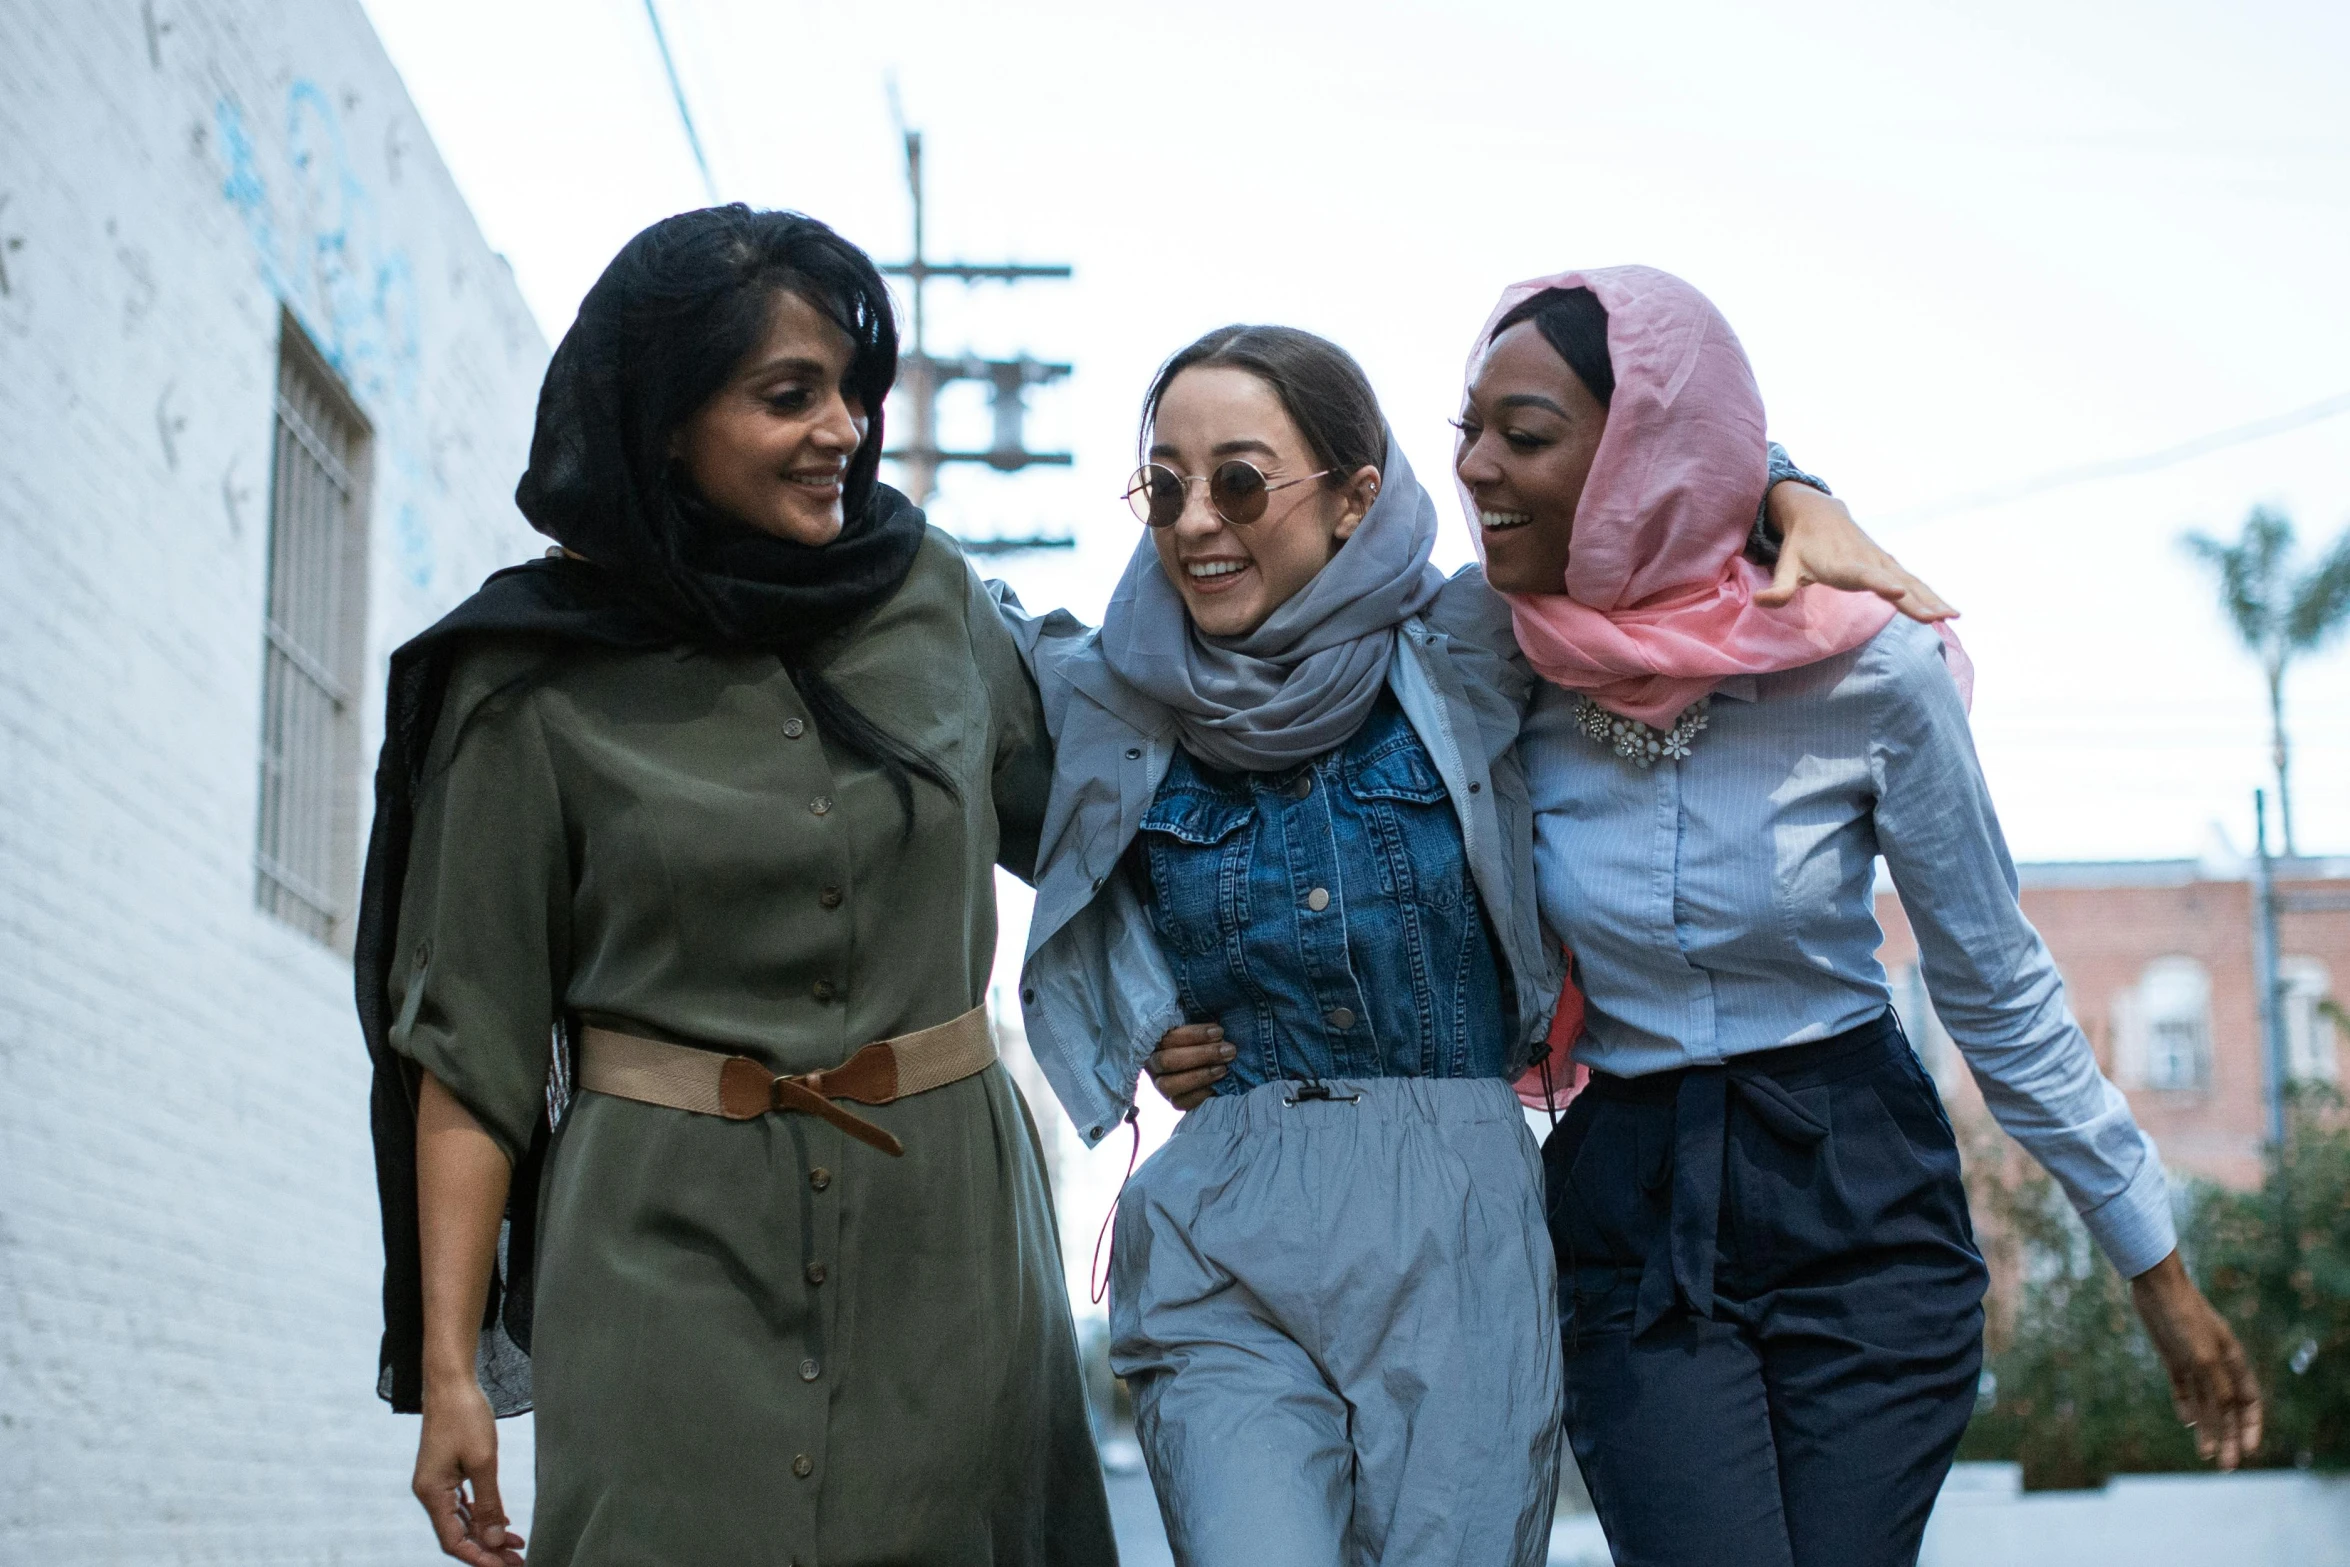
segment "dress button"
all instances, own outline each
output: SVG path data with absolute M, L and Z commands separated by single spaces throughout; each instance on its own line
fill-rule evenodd
M 832 1175 L 826 1167 L 815 1167 L 810 1172 L 809 1178 L 812 1188 L 818 1191 L 825 1191 L 831 1183 Z
M 1298 778 L 1289 791 L 1294 798 L 1301 801 L 1309 797 L 1312 789 L 1312 779 L 1311 774 L 1305 774 Z
M 811 801 L 808 808 L 812 814 L 819 816 L 827 815 L 833 806 L 832 798 L 825 796 L 819 796 Z
M 796 1477 L 806 1479 L 812 1475 L 814 1466 L 813 1461 L 809 1455 L 799 1454 L 792 1461 L 792 1471 Z
M 1331 900 L 1328 890 L 1322 887 L 1315 887 L 1307 895 L 1305 901 L 1308 909 L 1318 913 L 1327 909 Z
M 836 999 L 840 989 L 830 980 L 818 980 L 812 987 L 813 998 L 822 1003 L 828 1003 Z
M 826 1266 L 820 1262 L 812 1262 L 805 1268 L 805 1275 L 808 1283 L 813 1286 L 821 1286 L 828 1276 Z
M 799 1375 L 804 1382 L 811 1382 L 817 1380 L 820 1374 L 820 1366 L 814 1358 L 806 1358 L 799 1364 Z
M 828 910 L 839 908 L 843 901 L 843 893 L 839 887 L 826 887 L 821 891 L 819 900 L 822 907 Z
M 786 738 L 795 739 L 802 737 L 806 727 L 802 719 L 795 717 L 786 720 L 782 726 L 782 731 Z
M 1352 1028 L 1355 1024 L 1357 1016 L 1347 1007 L 1338 1007 L 1330 1010 L 1326 1015 L 1326 1020 L 1332 1028 L 1343 1031 Z

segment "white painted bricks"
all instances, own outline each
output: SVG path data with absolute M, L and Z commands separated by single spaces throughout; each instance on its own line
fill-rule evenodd
M 511 505 L 546 347 L 503 265 L 487 248 L 354 0 L 178 0 L 45 6 L 0 0 L 0 1477 L 0 1562 L 420 1562 L 438 1558 L 406 1487 L 416 1428 L 373 1398 L 380 1262 L 361 1049 L 347 961 L 257 912 L 252 873 L 273 382 L 281 300 L 336 363 L 374 427 L 364 755 L 375 754 L 383 656 L 494 570 L 538 549 Z M 528 1433 L 507 1425 L 514 1490 L 527 1495 Z

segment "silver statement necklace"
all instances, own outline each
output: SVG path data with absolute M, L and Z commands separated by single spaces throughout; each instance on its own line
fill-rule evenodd
M 1645 771 L 1659 759 L 1680 760 L 1688 758 L 1694 737 L 1708 726 L 1710 697 L 1700 699 L 1683 710 L 1668 729 L 1659 729 L 1644 722 L 1613 713 L 1585 696 L 1578 697 L 1575 715 L 1577 726 L 1586 737 L 1607 746 Z

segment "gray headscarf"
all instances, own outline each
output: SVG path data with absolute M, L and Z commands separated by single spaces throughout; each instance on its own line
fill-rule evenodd
M 1237 771 L 1279 771 L 1343 745 L 1362 724 L 1383 688 L 1400 623 L 1432 602 L 1446 579 L 1429 561 L 1437 532 L 1436 508 L 1389 432 L 1379 494 L 1362 521 L 1321 572 L 1255 630 L 1239 638 L 1213 639 L 1198 634 L 1148 535 L 1140 540 L 1100 627 L 1100 656 L 1121 679 L 1171 711 L 1186 749 L 1213 766 Z

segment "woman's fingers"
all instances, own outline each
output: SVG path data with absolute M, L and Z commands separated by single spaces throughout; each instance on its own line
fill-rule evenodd
M 493 1415 L 477 1384 L 443 1390 L 428 1386 L 412 1490 L 426 1511 L 443 1554 L 474 1567 L 523 1567 L 523 1538 L 510 1529 L 497 1484 L 497 1437 Z
M 1221 1027 L 1212 1024 L 1184 1024 L 1163 1035 L 1158 1048 L 1144 1062 L 1157 1090 L 1177 1109 L 1188 1111 L 1206 1100 L 1215 1082 L 1227 1075 L 1226 1064 L 1234 1058 L 1236 1048 L 1224 1039 Z
M 1775 565 L 1772 582 L 1754 595 L 1755 602 L 1768 607 L 1779 607 L 1789 603 L 1800 588 L 1813 580 L 1804 570 L 1800 552 L 1783 548 Z
M 2154 1268 L 2132 1280 L 2132 1297 L 2169 1377 L 2179 1416 L 2194 1428 L 2199 1456 L 2231 1470 L 2256 1452 L 2262 1428 L 2261 1403 L 2256 1382 L 2234 1333 L 2189 1279 L 2175 1251 Z

